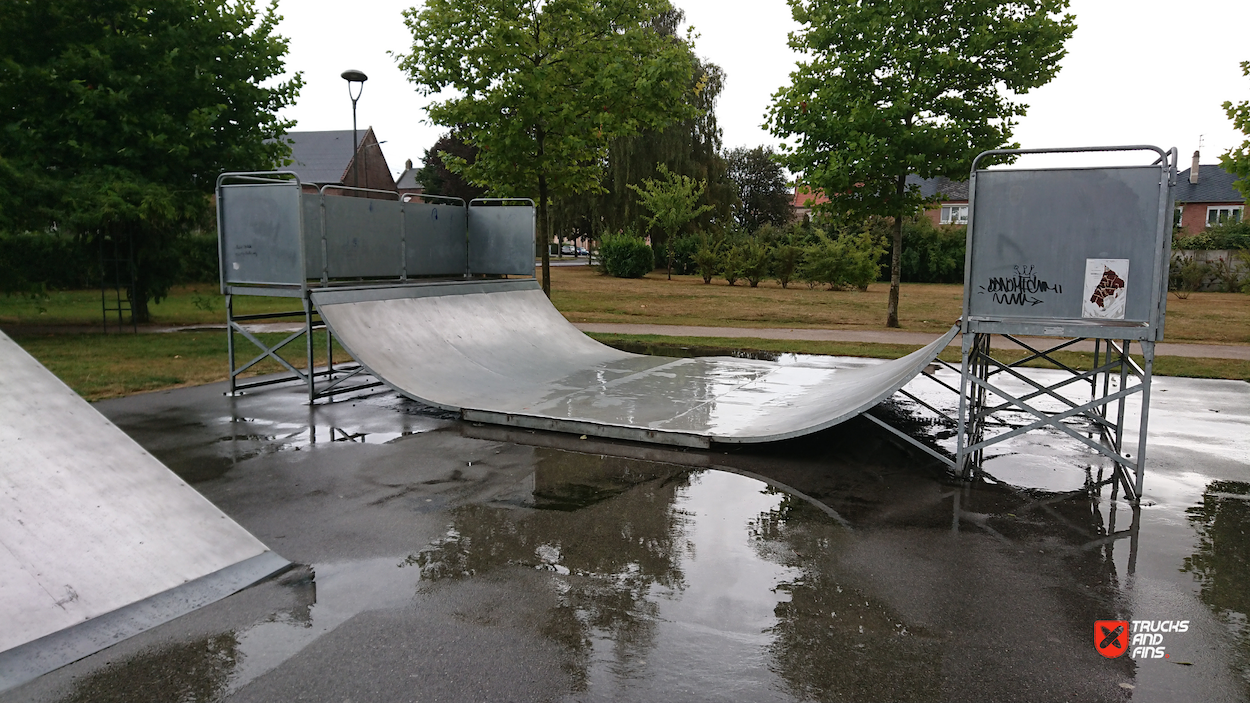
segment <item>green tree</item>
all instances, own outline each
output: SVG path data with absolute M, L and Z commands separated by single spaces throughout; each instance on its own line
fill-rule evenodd
M 706 182 L 670 172 L 664 164 L 657 169 L 662 179 L 644 179 L 642 187 L 630 184 L 630 188 L 638 194 L 641 206 L 652 213 L 647 224 L 663 232 L 668 265 L 668 277 L 671 281 L 674 239 L 680 229 L 703 213 L 712 210 L 711 206 L 698 204 L 706 188 Z
M 251 0 L 27 0 L 0 3 L 0 151 L 0 226 L 18 230 L 71 230 L 89 247 L 107 237 L 133 245 L 137 269 L 134 288 L 129 291 L 136 321 L 148 321 L 148 301 L 162 299 L 176 276 L 175 238 L 205 218 L 217 175 L 224 170 L 266 169 L 280 165 L 290 149 L 276 138 L 294 123 L 277 118 L 277 111 L 293 102 L 303 81 L 299 75 L 282 82 L 287 41 L 276 34 L 276 2 L 260 13 Z
M 740 205 L 735 209 L 735 218 L 739 224 L 753 232 L 763 225 L 783 226 L 794 217 L 786 175 L 772 147 L 760 146 L 751 149 L 740 147 L 728 151 L 724 157 L 728 166 L 728 177 L 735 184 Z
M 1008 146 L 1015 121 L 1028 107 L 1015 98 L 1050 81 L 1058 71 L 1064 44 L 1076 27 L 1073 16 L 1063 13 L 1069 0 L 882 0 L 870 3 L 851 0 L 789 0 L 794 18 L 804 26 L 791 35 L 791 46 L 811 57 L 791 73 L 791 84 L 775 94 L 768 121 L 774 135 L 797 140 L 782 152 L 785 165 L 830 198 L 827 210 L 854 219 L 875 215 L 893 217 L 890 293 L 887 326 L 897 327 L 903 218 L 918 211 L 924 202 L 917 186 L 907 187 L 906 176 L 963 178 L 977 152 Z
M 424 152 L 422 168 L 417 172 L 417 178 L 426 193 L 463 198 L 466 202 L 485 195 L 485 189 L 468 183 L 457 173 L 450 171 L 444 161 L 446 155 L 472 165 L 476 158 L 477 150 L 465 142 L 457 132 L 453 130 L 442 135 L 431 148 Z
M 721 154 L 721 132 L 715 113 L 716 102 L 724 87 L 725 75 L 721 67 L 709 62 L 696 60 L 689 91 L 685 94 L 693 115 L 661 129 L 644 130 L 636 135 L 615 140 L 610 144 L 604 182 L 605 192 L 596 198 L 597 209 L 607 230 L 614 231 L 633 225 L 642 211 L 636 193 L 628 187 L 646 178 L 655 178 L 659 164 L 665 164 L 669 170 L 708 183 L 699 204 L 712 207 L 686 226 L 686 234 L 723 228 L 732 221 L 736 188 L 728 176 L 728 166 Z M 679 11 L 665 19 L 665 32 L 673 32 L 683 16 Z M 658 243 L 662 235 L 658 232 L 649 232 Z
M 1241 177 L 1233 184 L 1250 203 L 1250 101 L 1244 100 L 1236 104 L 1229 101 L 1224 102 L 1222 106 L 1229 119 L 1233 121 L 1234 127 L 1249 137 L 1238 147 L 1232 148 L 1221 157 L 1221 165 L 1227 171 Z M 1240 65 L 1244 76 L 1250 76 L 1250 61 L 1243 61 Z
M 400 58 L 400 65 L 424 95 L 437 95 L 448 89 L 457 95 L 431 103 L 428 110 L 433 123 L 462 129 L 465 141 L 478 149 L 476 162 L 446 157 L 445 163 L 468 180 L 501 195 L 537 195 L 539 240 L 545 244 L 550 240 L 548 206 L 552 196 L 599 191 L 607 145 L 615 138 L 632 135 L 646 128 L 658 128 L 692 114 L 686 96 L 695 63 L 688 45 L 661 31 L 654 23 L 673 10 L 667 0 L 490 0 L 428 0 L 422 9 L 405 10 L 406 23 L 415 38 L 411 52 Z M 542 246 L 542 288 L 550 295 L 549 253 Z

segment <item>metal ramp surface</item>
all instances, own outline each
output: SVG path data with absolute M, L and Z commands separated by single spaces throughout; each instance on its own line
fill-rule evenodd
M 723 443 L 752 443 L 782 440 L 815 432 L 852 418 L 884 400 L 921 372 L 958 333 L 957 326 L 924 348 L 900 359 L 861 368 L 834 369 L 723 357 L 675 358 L 631 354 L 597 343 L 565 320 L 532 280 L 487 281 L 310 291 L 311 299 L 339 342 L 370 372 L 407 397 L 460 413 L 467 420 L 694 447 Z
M 0 689 L 7 690 L 151 627 L 223 598 L 283 568 L 289 564 L 224 514 L 100 414 L 4 334 L 0 334 L 0 446 Z

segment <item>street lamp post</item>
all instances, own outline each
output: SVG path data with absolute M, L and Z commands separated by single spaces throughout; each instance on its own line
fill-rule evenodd
M 341 74 L 342 78 L 348 82 L 349 94 L 352 103 L 353 121 L 353 150 L 352 154 L 353 172 L 353 185 L 359 188 L 359 164 L 356 157 L 358 149 L 356 107 L 359 98 L 363 91 L 363 83 L 369 79 L 361 70 L 349 69 Z M 353 83 L 358 85 L 355 95 L 352 94 Z

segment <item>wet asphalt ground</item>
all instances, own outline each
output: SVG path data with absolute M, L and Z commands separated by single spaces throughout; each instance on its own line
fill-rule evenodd
M 0 701 L 798 701 L 1235 701 L 1250 699 L 1250 383 L 1156 378 L 1146 496 L 1142 509 L 1080 489 L 1110 467 L 1057 432 L 1027 434 L 993 451 L 984 479 L 966 484 L 862 418 L 798 441 L 700 452 L 469 424 L 381 389 L 310 408 L 301 387 L 275 387 L 232 399 L 219 384 L 99 402 L 96 407 L 272 549 L 298 565 L 290 571 L 0 696 Z M 1164 656 L 1103 657 L 1094 649 L 1095 620 L 1189 621 L 1183 633 L 1159 633 Z M 873 411 L 898 426 L 949 449 L 952 433 L 909 404 Z M 939 406 L 943 401 L 919 380 L 912 389 Z

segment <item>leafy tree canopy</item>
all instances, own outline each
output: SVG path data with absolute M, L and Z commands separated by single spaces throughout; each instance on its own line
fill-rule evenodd
M 791 200 L 785 172 L 772 148 L 767 146 L 761 146 L 751 149 L 740 147 L 729 150 L 725 155 L 729 177 L 736 186 L 740 206 L 735 209 L 735 220 L 742 226 L 753 232 L 765 224 L 783 226 L 792 219 Z
M 446 164 L 469 181 L 501 195 L 537 195 L 539 240 L 547 242 L 547 206 L 552 194 L 599 192 L 607 146 L 614 139 L 669 124 L 694 113 L 685 97 L 695 65 L 689 46 L 664 31 L 663 21 L 674 12 L 667 0 L 428 0 L 422 9 L 405 11 L 406 22 L 415 39 L 410 53 L 400 57 L 400 65 L 425 95 L 440 95 L 446 90 L 454 95 L 430 104 L 429 115 L 436 124 L 463 129 L 465 141 L 480 150 L 473 164 L 447 157 Z M 547 247 L 543 247 L 543 288 L 550 292 Z
M 259 13 L 251 0 L 12 0 L 0 4 L 0 119 L 0 227 L 37 230 L 53 227 L 69 229 L 91 240 L 104 236 L 127 239 L 134 245 L 139 281 L 130 293 L 137 320 L 146 321 L 148 299 L 163 297 L 176 273 L 166 266 L 171 238 L 206 214 L 217 174 L 224 170 L 264 169 L 279 165 L 289 148 L 274 139 L 293 124 L 276 118 L 276 111 L 293 102 L 303 81 L 298 74 L 285 82 L 272 81 L 283 74 L 287 41 L 276 34 L 276 3 Z
M 794 18 L 804 26 L 791 35 L 791 46 L 809 56 L 791 75 L 791 84 L 775 94 L 768 125 L 775 135 L 795 141 L 782 150 L 784 164 L 831 199 L 826 209 L 856 217 L 879 215 L 894 217 L 889 326 L 898 326 L 897 308 L 902 219 L 924 204 L 918 188 L 906 186 L 906 176 L 963 178 L 977 152 L 1008 146 L 1015 118 L 1024 115 L 1028 106 L 1014 98 L 1050 81 L 1059 69 L 1065 42 L 1076 28 L 1073 16 L 1064 12 L 1069 0 L 882 0 L 870 3 L 853 0 L 789 0 Z
M 1233 183 L 1241 192 L 1248 202 L 1250 202 L 1250 101 L 1242 101 L 1236 104 L 1229 101 L 1224 102 L 1222 106 L 1229 119 L 1233 121 L 1234 127 L 1247 136 L 1247 140 L 1242 143 L 1239 147 L 1233 148 L 1221 156 L 1221 165 L 1227 171 L 1241 177 Z M 1240 64 L 1243 76 L 1250 76 L 1250 61 L 1245 61 Z
M 472 164 L 476 159 L 477 149 L 466 143 L 456 130 L 442 135 L 431 148 L 425 151 L 422 168 L 417 172 L 417 178 L 426 193 L 458 197 L 466 201 L 485 196 L 486 189 L 467 183 L 459 173 L 451 171 L 443 159 L 450 157 L 466 164 Z

